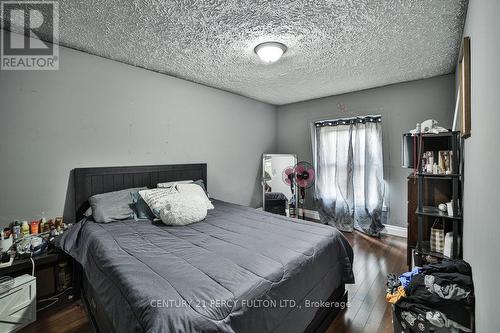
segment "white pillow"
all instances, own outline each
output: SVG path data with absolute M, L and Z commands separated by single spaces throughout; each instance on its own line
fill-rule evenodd
M 176 189 L 172 187 L 173 188 L 165 188 L 157 189 L 143 190 L 139 191 L 139 195 L 142 197 L 156 217 L 160 217 L 160 211 L 165 205 L 169 196 L 177 193 Z
M 160 211 L 160 217 L 163 223 L 167 225 L 186 225 L 204 220 L 207 215 L 206 205 L 203 199 L 198 195 L 190 193 L 176 193 L 168 196 L 164 207 Z
M 214 209 L 214 207 L 204 191 L 199 185 L 195 184 L 178 184 L 177 183 L 176 188 L 179 193 L 188 193 L 196 195 L 203 199 L 206 205 L 207 210 L 208 209 Z
M 174 186 L 178 184 L 187 184 L 195 182 L 192 180 L 182 180 L 180 181 L 174 181 L 170 182 L 160 183 L 157 184 L 157 188 L 169 188 Z

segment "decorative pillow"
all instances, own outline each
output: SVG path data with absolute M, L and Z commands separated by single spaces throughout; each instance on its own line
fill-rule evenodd
M 147 204 L 144 200 L 139 194 L 138 191 L 133 191 L 129 193 L 131 194 L 132 202 L 131 208 L 132 208 L 134 212 L 134 216 L 135 220 L 152 220 L 156 217 L 155 216 Z
M 90 206 L 92 210 L 92 215 L 95 222 L 102 223 L 106 223 L 133 218 L 133 211 L 130 206 L 132 203 L 132 199 L 129 192 L 142 190 L 147 188 L 143 187 L 141 188 L 135 188 L 118 191 L 104 193 L 95 195 L 89 198 Z
M 165 206 L 160 211 L 160 217 L 163 223 L 167 225 L 186 225 L 204 220 L 207 214 L 207 209 L 204 200 L 198 195 L 191 193 L 176 193 L 169 195 L 166 199 Z
M 174 181 L 162 183 L 158 183 L 157 186 L 157 188 L 169 188 L 174 186 L 178 184 L 186 184 L 193 183 L 193 180 L 182 180 L 178 181 Z
M 199 185 L 193 184 L 179 184 L 175 186 L 177 187 L 176 188 L 179 193 L 187 193 L 194 194 L 202 198 L 206 205 L 207 210 L 208 209 L 214 209 L 214 207 L 204 191 Z
M 172 188 L 160 188 L 156 189 L 146 190 L 139 191 L 139 194 L 144 200 L 154 215 L 159 218 L 160 216 L 160 211 L 165 205 L 168 197 L 173 194 L 177 193 L 176 188 L 170 187 Z

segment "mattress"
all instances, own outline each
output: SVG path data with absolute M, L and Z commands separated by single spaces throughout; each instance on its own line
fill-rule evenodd
M 352 270 L 353 252 L 349 244 L 340 232 L 329 226 L 284 217 L 233 204 L 214 200 L 215 209 L 210 211 L 204 221 L 186 226 L 167 226 L 131 220 L 102 224 L 85 219 L 71 227 L 58 241 L 58 245 L 82 265 L 88 282 L 94 291 L 94 295 L 116 332 L 299 332 L 305 329 L 318 309 L 314 301 L 326 300 L 332 291 L 343 284 L 354 282 Z

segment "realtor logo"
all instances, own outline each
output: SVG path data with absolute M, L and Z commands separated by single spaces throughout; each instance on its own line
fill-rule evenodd
M 0 9 L 3 24 L 1 32 L 1 43 L 0 66 L 0 70 L 58 70 L 59 66 L 59 49 L 58 45 L 59 31 L 58 2 L 54 1 L 2 1 Z

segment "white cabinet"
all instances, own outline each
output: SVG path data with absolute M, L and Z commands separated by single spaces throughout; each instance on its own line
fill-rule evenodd
M 0 295 L 0 332 L 15 332 L 28 325 L 36 320 L 36 278 L 30 275 L 21 275 L 23 276 L 16 277 L 12 288 L 8 291 Z

